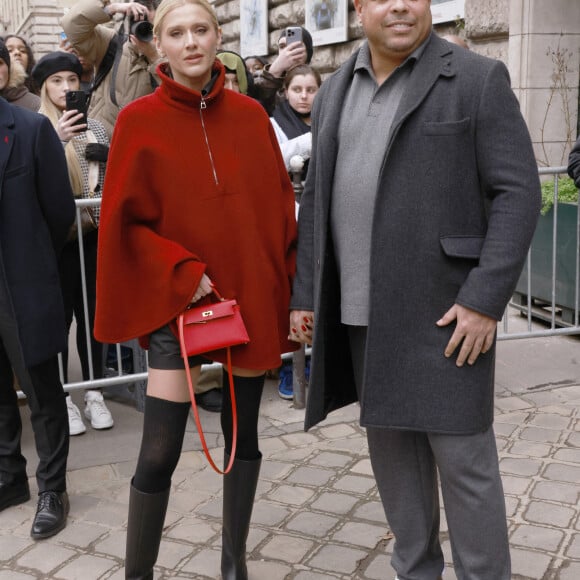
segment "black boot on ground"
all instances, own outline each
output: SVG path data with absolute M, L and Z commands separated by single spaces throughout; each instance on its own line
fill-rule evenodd
M 16 506 L 29 500 L 30 494 L 28 480 L 26 473 L 26 461 L 21 452 L 21 439 L 22 427 L 20 413 L 16 401 L 16 394 L 11 392 L 8 398 L 10 404 L 0 404 L 0 440 L 1 444 L 0 455 L 0 511 L 12 506 Z
M 129 512 L 127 530 L 125 576 L 126 580 L 153 580 L 153 568 L 157 559 L 169 497 L 170 489 L 157 493 L 147 493 L 137 490 L 131 482 L 129 505 Z
M 18 480 L 2 481 L 2 476 L 0 473 L 0 511 L 1 511 L 9 507 L 18 505 L 27 501 L 30 499 L 30 494 L 28 481 L 25 476 L 24 476 Z
M 222 580 L 248 580 L 246 561 L 246 541 L 248 536 L 251 517 L 261 463 L 261 457 L 250 461 L 235 459 L 231 472 L 224 476 L 223 499 L 223 514 L 222 553 L 221 564 Z M 224 454 L 224 465 L 228 464 L 230 455 Z

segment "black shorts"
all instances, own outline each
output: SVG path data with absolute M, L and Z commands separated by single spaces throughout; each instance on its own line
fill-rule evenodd
M 165 325 L 151 334 L 149 340 L 148 363 L 150 368 L 162 370 L 184 370 L 184 363 L 181 355 L 179 341 L 172 331 L 169 325 Z M 212 361 L 200 355 L 196 355 L 188 357 L 190 368 L 204 364 L 210 364 Z

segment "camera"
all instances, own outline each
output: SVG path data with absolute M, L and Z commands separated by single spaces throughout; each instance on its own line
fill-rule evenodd
M 153 38 L 153 28 L 152 24 L 148 20 L 146 16 L 141 20 L 136 20 L 131 17 L 129 21 L 129 26 L 130 34 L 134 35 L 139 41 L 146 42 L 151 42 Z

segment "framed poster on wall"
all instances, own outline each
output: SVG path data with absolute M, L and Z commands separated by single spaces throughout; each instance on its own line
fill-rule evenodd
M 348 0 L 305 0 L 305 28 L 312 34 L 314 46 L 324 45 L 346 41 L 348 38 L 348 23 L 347 19 L 348 9 Z
M 262 56 L 268 54 L 268 0 L 240 0 L 240 51 L 243 58 L 254 55 Z
M 459 18 L 464 18 L 465 10 L 464 8 L 465 0 L 431 0 L 431 9 L 433 20 L 433 24 L 448 22 L 454 21 Z

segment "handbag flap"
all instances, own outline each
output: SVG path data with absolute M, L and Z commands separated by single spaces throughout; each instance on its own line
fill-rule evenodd
M 211 321 L 222 318 L 230 317 L 234 316 L 235 311 L 238 307 L 236 300 L 225 300 L 201 306 L 195 306 L 189 309 L 184 312 L 184 325 L 186 326 L 192 324 L 204 324 Z

